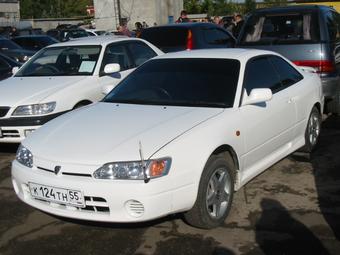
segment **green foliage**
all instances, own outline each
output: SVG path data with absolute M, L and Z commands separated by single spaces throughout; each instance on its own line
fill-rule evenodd
M 256 4 L 255 0 L 245 0 L 244 7 L 244 12 L 247 13 L 252 11 L 256 9 Z
M 184 0 L 184 7 L 188 12 L 190 14 L 202 13 L 206 13 L 210 16 L 216 16 L 214 15 L 221 16 L 235 13 L 244 13 L 245 8 L 244 4 L 239 3 L 234 0 Z
M 266 6 L 270 7 L 271 6 L 285 6 L 289 3 L 288 2 L 287 0 L 263 0 L 263 1 L 266 5 Z
M 93 0 L 20 0 L 20 6 L 21 18 L 65 18 L 79 16 L 86 16 L 86 5 L 93 5 Z

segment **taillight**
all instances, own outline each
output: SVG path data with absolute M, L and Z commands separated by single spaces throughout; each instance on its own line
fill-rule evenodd
M 335 71 L 336 70 L 335 66 L 333 62 L 328 60 L 301 60 L 303 61 L 297 60 L 299 61 L 293 61 L 296 65 L 301 66 L 307 66 L 315 68 L 317 71 L 317 73 L 331 73 Z
M 187 42 L 186 49 L 188 50 L 192 50 L 193 48 L 193 40 L 192 31 L 190 30 L 188 30 L 187 38 Z

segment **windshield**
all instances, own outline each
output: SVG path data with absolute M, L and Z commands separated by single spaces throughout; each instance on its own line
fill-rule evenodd
M 22 49 L 20 46 L 10 40 L 4 39 L 0 39 L 0 49 L 3 50 L 7 50 Z
M 224 59 L 205 59 L 194 58 L 192 59 L 162 59 L 152 60 L 146 63 L 132 73 L 104 98 L 103 102 L 118 103 L 164 105 L 202 107 L 212 107 L 227 108 L 233 106 L 239 73 L 240 63 L 238 60 Z
M 275 44 L 300 44 L 313 43 L 317 42 L 320 38 L 317 13 L 291 13 L 269 14 L 261 14 L 263 15 L 256 14 L 252 15 L 247 21 L 241 40 L 241 45 L 252 45 Z
M 96 66 L 99 55 L 102 46 L 66 46 L 64 47 L 54 47 L 46 48 L 42 50 L 36 55 L 25 65 L 21 68 L 15 76 L 19 77 L 34 76 L 63 76 L 86 75 L 92 75 Z

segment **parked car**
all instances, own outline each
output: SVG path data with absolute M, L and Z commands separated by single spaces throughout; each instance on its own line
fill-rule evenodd
M 12 72 L 13 67 L 20 67 L 21 65 L 22 64 L 8 57 L 7 56 L 0 53 L 0 81 L 9 77 L 12 76 L 13 73 Z
M 98 36 L 103 35 L 107 32 L 105 30 L 91 29 L 85 29 L 89 36 Z
M 23 63 L 27 61 L 30 57 L 34 55 L 35 52 L 23 49 L 23 48 L 18 45 L 14 42 L 8 39 L 1 37 L 0 38 L 0 53 L 4 54 L 13 59 L 16 61 Z
M 19 36 L 12 39 L 12 40 L 23 48 L 27 50 L 35 51 L 36 52 L 45 47 L 59 42 L 59 41 L 52 37 L 45 35 L 30 35 L 28 36 Z
M 214 49 L 164 54 L 145 63 L 127 77 L 100 102 L 62 116 L 46 124 L 22 142 L 12 166 L 12 180 L 15 192 L 24 202 L 41 210 L 59 216 L 96 221 L 119 222 L 132 222 L 145 221 L 182 211 L 187 222 L 194 226 L 202 228 L 213 228 L 223 223 L 229 212 L 234 192 L 263 171 L 302 146 L 309 151 L 314 149 L 319 137 L 323 101 L 320 78 L 315 74 L 300 69 L 278 54 L 268 51 L 237 49 Z
M 87 32 L 83 29 L 76 29 L 73 28 L 69 29 L 52 29 L 47 31 L 46 34 L 56 39 L 61 42 L 66 41 L 73 39 L 85 37 L 87 37 L 89 36 Z
M 40 28 L 31 28 L 27 29 L 21 29 L 17 30 L 18 36 L 22 36 L 35 35 L 43 35 L 44 33 L 42 29 Z
M 326 98 L 326 110 L 333 112 L 340 112 L 340 102 L 339 98 L 340 84 L 339 78 L 340 66 L 340 15 L 332 8 L 324 6 L 312 5 L 280 7 L 261 9 L 252 12 L 245 22 L 244 28 L 241 32 L 237 45 L 243 48 L 249 48 L 266 49 L 278 52 L 300 66 L 309 66 L 315 68 L 319 74 L 322 81 L 324 94 Z
M 151 27 L 143 30 L 140 37 L 150 42 L 159 48 L 164 52 L 171 52 L 185 50 L 209 48 L 227 48 L 234 47 L 235 41 L 234 37 L 226 30 L 212 23 L 183 23 L 179 24 L 173 24 L 162 26 Z
M 56 44 L 47 47 L 41 50 L 12 77 L 0 83 L 0 130 L 2 130 L 0 137 L 0 143 L 18 143 L 33 131 L 48 121 L 68 111 L 102 99 L 104 96 L 103 91 L 109 91 L 120 81 L 136 67 L 153 57 L 162 53 L 159 49 L 144 40 L 122 37 L 92 37 L 86 39 Z

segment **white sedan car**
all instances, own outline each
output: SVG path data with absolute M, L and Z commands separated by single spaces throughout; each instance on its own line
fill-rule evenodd
M 40 51 L 29 61 L 12 77 L 0 82 L 0 143 L 18 143 L 34 130 L 55 117 L 78 107 L 100 100 L 104 97 L 103 91 L 109 91 L 134 69 L 149 59 L 162 53 L 158 48 L 143 40 L 124 37 L 105 36 L 105 37 L 88 38 L 52 45 Z
M 144 221 L 183 211 L 187 222 L 201 228 L 212 228 L 221 224 L 225 219 L 232 203 L 233 193 L 261 172 L 289 154 L 302 147 L 310 151 L 317 143 L 320 132 L 320 116 L 323 109 L 323 102 L 320 79 L 315 73 L 303 71 L 278 54 L 267 51 L 236 49 L 218 49 L 166 54 L 148 61 L 128 76 L 100 102 L 85 107 L 64 115 L 48 123 L 22 142 L 12 166 L 12 180 L 15 191 L 19 198 L 28 204 L 51 214 L 78 219 L 113 222 L 133 222 Z

